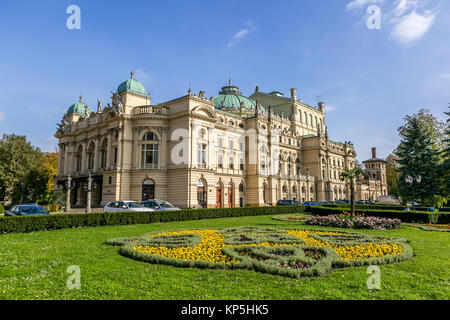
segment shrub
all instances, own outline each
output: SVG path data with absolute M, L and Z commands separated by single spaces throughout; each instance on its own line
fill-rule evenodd
M 357 212 L 366 216 L 369 216 L 382 218 L 399 219 L 403 222 L 408 223 L 428 223 L 429 221 L 430 212 L 406 211 L 383 210 L 379 210 L 357 209 Z M 325 216 L 339 214 L 343 213 L 343 208 L 319 207 L 311 207 L 310 210 L 313 215 Z M 438 219 L 437 223 L 442 224 L 450 224 L 450 214 L 446 213 L 440 212 L 439 221 Z
M 0 214 L 4 214 L 5 210 L 5 209 L 1 203 L 0 205 Z
M 120 225 L 142 224 L 181 221 L 208 219 L 249 216 L 284 214 L 304 212 L 306 207 L 300 206 L 286 206 L 284 207 L 260 207 L 213 209 L 184 210 L 176 211 L 136 212 L 102 213 L 76 214 L 63 214 L 27 217 L 10 217 L 0 220 L 0 233 L 25 233 L 38 231 L 62 229 L 86 227 L 111 226 Z

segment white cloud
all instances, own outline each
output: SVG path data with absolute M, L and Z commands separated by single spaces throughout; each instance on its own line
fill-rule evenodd
M 401 44 L 407 46 L 411 46 L 416 41 L 423 37 L 428 31 L 431 27 L 435 19 L 436 15 L 430 11 L 428 11 L 422 15 L 417 13 L 418 12 L 414 11 L 409 14 L 402 17 L 394 27 L 391 33 L 390 37 Z
M 149 81 L 151 78 L 149 74 L 143 70 L 141 69 L 136 69 L 136 71 L 134 73 L 134 77 L 135 79 L 140 81 L 143 82 Z
M 246 27 L 238 31 L 233 35 L 228 44 L 229 49 L 230 48 L 239 43 L 250 33 L 256 30 L 251 20 L 248 20 L 246 23 Z
M 326 113 L 334 111 L 336 108 L 333 106 L 325 106 L 325 112 L 328 112 Z
M 5 120 L 5 113 L 4 112 L 0 112 L 0 122 Z
M 346 10 L 349 11 L 358 9 L 362 9 L 366 7 L 367 5 L 372 4 L 381 4 L 385 1 L 383 0 L 352 0 L 351 2 L 346 5 Z
M 395 9 L 395 15 L 398 17 L 402 16 L 404 14 L 409 10 L 413 8 L 416 8 L 418 4 L 418 0 L 399 0 L 397 5 Z

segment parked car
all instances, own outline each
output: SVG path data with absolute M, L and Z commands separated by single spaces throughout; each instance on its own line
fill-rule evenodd
M 303 204 L 306 206 L 318 206 L 319 204 L 318 202 L 314 201 L 308 201 Z
M 107 204 L 104 208 L 104 212 L 151 212 L 155 211 L 154 209 L 143 207 L 139 202 L 129 201 L 114 201 L 116 202 L 111 202 Z
M 147 208 L 149 208 L 153 209 L 157 211 L 178 211 L 182 209 L 176 207 L 170 203 L 164 200 L 149 200 L 141 202 L 141 205 Z
M 27 205 L 18 205 L 13 207 L 9 210 L 5 212 L 5 217 L 22 216 L 36 216 L 47 215 L 51 213 L 44 208 L 38 205 L 34 204 L 29 204 Z
M 301 205 L 301 203 L 295 200 L 280 200 L 277 202 L 277 206 L 292 206 Z
M 351 201 L 349 200 L 341 200 L 337 201 L 337 204 L 351 204 Z

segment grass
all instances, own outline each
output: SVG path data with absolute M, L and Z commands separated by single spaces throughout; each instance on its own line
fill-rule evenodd
M 320 278 L 291 279 L 247 270 L 216 270 L 184 269 L 140 262 L 118 255 L 118 247 L 106 245 L 104 241 L 114 238 L 140 236 L 151 232 L 203 228 L 219 228 L 243 226 L 272 227 L 323 230 L 333 230 L 332 228 L 310 227 L 298 222 L 292 223 L 273 220 L 271 216 L 261 216 L 178 222 L 172 223 L 75 229 L 19 234 L 0 235 L 0 299 L 155 299 L 192 300 L 217 299 L 285 299 L 289 300 L 316 299 L 450 299 L 450 234 L 443 232 L 428 232 L 407 226 L 389 231 L 358 230 L 359 233 L 409 239 L 416 256 L 412 260 L 403 263 L 381 266 L 382 290 L 368 290 L 366 284 L 368 278 L 367 267 L 336 269 L 330 274 Z M 81 290 L 67 290 L 66 279 L 71 275 L 65 272 L 71 264 L 81 267 Z

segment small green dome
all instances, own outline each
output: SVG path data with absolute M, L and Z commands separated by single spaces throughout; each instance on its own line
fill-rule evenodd
M 86 109 L 88 116 L 91 112 L 91 111 L 90 107 L 86 104 L 82 102 L 82 97 L 81 96 L 79 102 L 74 104 L 68 109 L 67 113 L 68 115 L 73 114 L 77 114 L 82 116 L 86 116 Z
M 222 90 L 219 94 L 214 100 L 215 105 L 217 109 L 222 109 L 223 106 L 226 109 L 231 109 L 235 108 L 239 109 L 242 102 L 244 107 L 244 108 L 248 110 L 255 109 L 256 105 L 256 101 L 247 97 L 243 96 L 238 87 L 232 85 L 230 80 L 229 85 L 222 88 Z M 263 106 L 259 105 L 260 109 L 265 110 Z
M 127 92 L 131 92 L 140 95 L 148 97 L 149 96 L 143 84 L 133 78 L 133 74 L 132 72 L 131 77 L 131 78 L 124 82 L 119 85 L 118 90 L 117 88 L 118 93 Z

